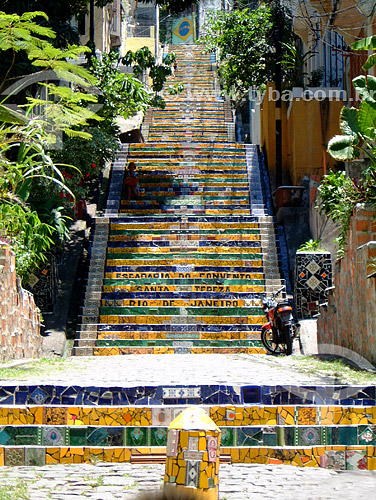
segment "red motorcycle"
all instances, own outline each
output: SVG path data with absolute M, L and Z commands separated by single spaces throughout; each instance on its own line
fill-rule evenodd
M 293 309 L 287 299 L 277 301 L 276 298 L 285 288 L 284 286 L 269 297 L 262 298 L 262 308 L 267 318 L 268 322 L 262 326 L 261 333 L 261 340 L 267 351 L 273 354 L 284 354 L 288 355 L 292 354 L 292 349 L 293 339 L 298 336 L 299 330 L 299 324 L 296 324 L 293 317 Z

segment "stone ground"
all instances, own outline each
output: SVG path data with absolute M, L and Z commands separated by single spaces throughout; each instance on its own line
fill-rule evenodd
M 113 464 L 99 463 L 95 465 L 57 465 L 45 467 L 10 467 L 0 469 L 0 499 L 4 486 L 10 496 L 5 498 L 15 500 L 77 500 L 81 499 L 102 500 L 136 500 L 138 493 L 146 490 L 151 491 L 159 488 L 162 484 L 164 465 L 151 465 Z M 358 498 L 374 498 L 376 483 L 376 471 L 339 472 L 323 469 L 301 468 L 289 466 L 235 465 L 222 464 L 220 468 L 220 500 L 241 500 L 245 499 L 260 500 L 277 498 L 281 500 L 330 500 L 334 499 L 351 500 Z
M 339 382 L 334 373 L 330 375 L 310 370 L 304 368 L 304 363 L 297 363 L 299 356 L 284 357 L 278 358 L 272 356 L 239 354 L 227 355 L 216 354 L 178 355 L 170 355 L 136 355 L 101 357 L 70 357 L 59 363 L 29 371 L 29 364 L 18 364 L 16 369 L 12 369 L 11 376 L 7 376 L 6 383 L 25 382 L 32 385 L 41 384 L 94 386 L 120 386 L 124 387 L 166 385 L 208 385 L 212 384 L 235 385 L 291 385 L 314 384 L 334 384 Z M 1 381 L 1 364 L 0 366 L 0 383 Z

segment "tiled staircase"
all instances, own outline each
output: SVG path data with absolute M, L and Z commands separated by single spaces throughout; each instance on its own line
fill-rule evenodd
M 233 126 L 227 104 L 218 98 L 212 71 L 212 57 L 204 54 L 195 46 L 173 47 L 178 55 L 178 68 L 174 80 L 184 82 L 185 91 L 177 97 L 167 97 L 166 111 L 154 110 L 143 130 L 147 143 L 124 146 L 114 162 L 107 209 L 104 217 L 97 217 L 90 249 L 91 258 L 82 320 L 73 351 L 77 355 L 102 355 L 152 353 L 264 353 L 258 337 L 263 317 L 260 307 L 260 295 L 281 285 L 278 254 L 265 177 L 256 147 L 233 143 Z M 222 430 L 221 460 L 237 463 L 285 464 L 340 469 L 376 469 L 376 387 L 323 387 L 203 385 L 120 387 L 80 386 L 78 381 L 74 386 L 20 385 L 2 385 L 0 392 L 0 465 L 38 465 L 59 463 L 108 462 L 161 462 L 165 461 L 167 426 L 187 405 L 201 405 Z M 127 203 L 121 195 L 125 163 L 136 161 L 140 179 L 140 197 Z
M 152 110 L 143 129 L 147 143 L 130 145 L 116 158 L 106 219 L 97 228 L 92 247 L 92 264 L 90 270 L 95 277 L 95 285 L 90 289 L 90 278 L 80 334 L 74 349 L 75 354 L 113 355 L 136 353 L 265 353 L 260 341 L 260 329 L 264 319 L 260 304 L 260 294 L 272 291 L 281 284 L 273 220 L 266 208 L 257 147 L 232 142 L 232 115 L 228 113 L 227 104 L 216 95 L 211 56 L 201 54 L 200 47 L 173 47 L 177 54 L 178 67 L 173 81 L 184 83 L 184 91 L 178 96 L 165 95 L 166 110 Z M 120 193 L 125 161 L 134 161 L 137 165 L 140 192 L 137 199 L 128 201 Z

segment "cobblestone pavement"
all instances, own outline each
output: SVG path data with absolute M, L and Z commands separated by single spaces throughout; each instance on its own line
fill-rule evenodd
M 8 467 L 0 469 L 0 492 L 5 486 L 9 495 L 14 493 L 14 500 L 76 500 L 80 499 L 101 500 L 135 500 L 139 491 L 158 489 L 163 483 L 164 465 L 99 464 L 93 465 L 59 465 L 35 468 L 29 467 Z M 220 500 L 269 499 L 290 500 L 294 498 L 298 500 L 338 500 L 353 500 L 359 498 L 374 498 L 376 483 L 376 471 L 339 472 L 323 469 L 300 468 L 289 466 L 235 465 L 223 464 L 220 468 Z M 16 492 L 23 491 L 23 496 Z
M 7 380 L 7 384 L 14 380 L 21 382 L 26 381 L 30 384 L 82 385 L 113 386 L 119 385 L 125 387 L 141 385 L 179 385 L 226 384 L 240 385 L 249 384 L 272 385 L 279 384 L 288 385 L 312 383 L 321 384 L 331 384 L 336 382 L 335 378 L 318 372 L 314 373 L 308 370 L 302 371 L 304 364 L 299 370 L 295 367 L 297 356 L 276 358 L 272 356 L 260 355 L 225 355 L 205 354 L 189 355 L 180 355 L 135 355 L 104 357 L 75 357 L 69 358 L 47 371 L 43 370 L 39 373 L 29 374 L 26 369 L 28 365 L 19 366 L 14 377 Z

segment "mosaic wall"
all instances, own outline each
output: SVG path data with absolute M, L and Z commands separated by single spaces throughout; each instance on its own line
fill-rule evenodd
M 8 245 L 0 243 L 0 267 L 1 271 L 0 290 L 0 319 L 1 323 L 0 336 L 0 361 L 8 361 L 14 359 L 21 359 L 37 357 L 41 355 L 42 339 L 40 332 L 40 317 L 32 294 L 17 285 L 17 279 L 15 267 L 15 256 Z
M 272 405 L 320 405 L 324 404 L 333 405 L 353 405 L 372 406 L 376 405 L 376 386 L 370 386 L 277 386 L 240 386 L 212 385 L 186 386 L 172 386 L 106 387 L 54 386 L 49 385 L 27 386 L 2 385 L 0 389 L 0 406 L 17 405 L 40 405 L 95 406 L 138 405 L 195 405 L 257 404 Z
M 129 447 L 165 447 L 167 443 L 167 427 L 140 426 L 87 426 L 83 425 L 63 426 L 0 426 L 0 446 L 89 446 L 112 447 L 116 446 Z M 222 434 L 220 442 L 222 447 L 299 446 L 342 445 L 349 445 L 376 446 L 376 425 L 371 425 L 303 426 L 276 426 L 260 427 L 253 425 L 248 427 L 245 425 L 241 427 L 229 426 L 220 428 Z
M 319 305 L 327 301 L 328 294 L 327 289 L 332 286 L 332 270 L 331 257 L 330 253 L 302 252 L 296 253 L 295 264 L 295 286 L 294 295 L 295 299 L 296 315 L 298 319 L 304 319 L 311 318 L 317 315 L 319 311 Z
M 271 465 L 282 464 L 304 467 L 323 467 L 336 470 L 376 470 L 376 457 L 375 446 L 321 446 L 281 448 L 277 447 L 264 446 L 252 448 L 248 447 L 241 448 L 221 447 L 221 457 L 231 457 L 232 463 L 244 463 L 267 464 Z M 35 447 L 0 447 L 0 466 L 38 466 L 62 463 L 70 464 L 77 463 L 120 462 L 134 461 L 142 456 L 158 456 L 165 455 L 166 451 L 165 447 L 148 448 L 144 447 L 131 448 L 117 447 L 71 447 L 67 446 Z
M 86 406 L 40 406 L 0 407 L 0 426 L 30 426 L 34 425 L 61 426 L 103 426 L 108 427 L 119 426 L 142 427 L 167 427 L 183 410 L 186 406 L 104 406 L 100 407 Z M 376 406 L 283 406 L 239 406 L 231 405 L 229 406 L 201 406 L 219 427 L 233 427 L 256 426 L 261 427 L 282 425 L 291 426 L 343 426 L 376 425 Z

